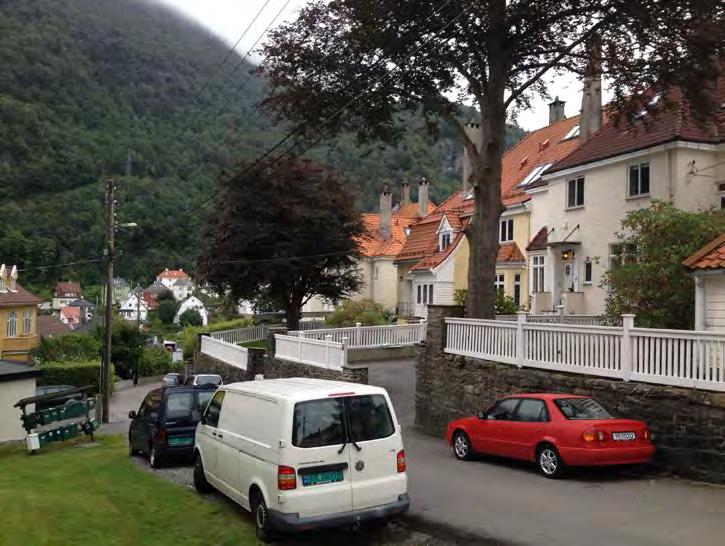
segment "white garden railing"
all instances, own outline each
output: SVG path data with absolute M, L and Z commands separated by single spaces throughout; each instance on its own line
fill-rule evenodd
M 725 391 L 725 335 L 711 332 L 634 328 L 634 315 L 623 315 L 622 327 L 531 323 L 525 313 L 520 313 L 515 321 L 446 318 L 447 332 L 445 352 L 453 354 L 523 366 L 669 385 Z
M 275 358 L 303 364 L 307 364 L 327 369 L 340 370 L 347 364 L 347 348 L 344 337 L 341 342 L 334 342 L 331 336 L 321 340 L 298 336 L 275 334 Z
M 206 335 L 201 337 L 200 352 L 230 365 L 246 370 L 248 363 L 248 350 L 235 344 L 229 343 L 220 339 L 216 339 Z
M 333 341 L 342 342 L 343 338 L 348 339 L 348 347 L 352 349 L 367 349 L 414 345 L 424 341 L 426 332 L 426 323 L 422 322 L 417 324 L 373 326 L 363 326 L 358 322 L 355 327 L 310 330 L 304 331 L 292 331 L 287 334 L 296 337 L 301 336 L 308 339 L 325 340 L 329 335 Z
M 587 325 L 595 326 L 606 325 L 607 321 L 600 316 L 596 315 L 582 315 L 560 314 L 547 314 L 535 315 L 527 314 L 527 323 L 556 324 L 564 324 Z M 517 321 L 517 315 L 497 315 L 495 320 L 504 321 L 509 321 L 513 322 Z
M 268 326 L 265 324 L 252 327 L 234 329 L 212 332 L 209 336 L 215 339 L 224 341 L 228 343 L 235 344 L 246 343 L 254 341 L 265 340 L 268 334 Z

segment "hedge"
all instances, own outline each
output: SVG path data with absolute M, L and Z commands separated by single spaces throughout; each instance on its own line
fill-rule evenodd
M 180 368 L 179 364 L 173 365 L 170 353 L 163 348 L 157 347 L 145 347 L 139 361 L 139 376 L 156 376 L 165 374 Z
M 99 361 L 89 360 L 87 361 L 48 361 L 39 363 L 37 367 L 43 371 L 42 375 L 37 378 L 36 383 L 39 385 L 70 385 L 78 387 L 93 385 L 97 392 L 100 375 L 100 370 L 101 364 Z
M 179 339 L 180 346 L 183 352 L 184 359 L 190 359 L 197 348 L 197 338 L 199 333 L 204 332 L 210 332 L 234 329 L 249 327 L 254 325 L 254 321 L 249 318 L 243 318 L 226 321 L 222 321 L 203 326 L 197 327 L 187 326 L 182 332 Z

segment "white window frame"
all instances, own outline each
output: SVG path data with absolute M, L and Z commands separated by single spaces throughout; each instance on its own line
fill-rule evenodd
M 22 331 L 23 335 L 30 335 L 33 333 L 32 322 L 33 314 L 32 310 L 25 310 L 23 313 L 23 324 Z
M 495 278 L 494 287 L 497 292 L 504 293 L 505 289 L 505 276 L 504 274 L 500 274 L 496 273 Z
M 531 289 L 533 293 L 540 293 L 545 292 L 546 264 L 546 257 L 542 255 L 535 256 L 530 257 L 532 258 L 531 266 L 532 276 Z
M 584 259 L 583 285 L 591 285 L 593 281 L 593 263 L 590 257 L 588 256 Z
M 499 227 L 499 243 L 505 243 L 512 242 L 514 239 L 514 218 L 506 218 L 500 220 Z
M 450 231 L 440 232 L 439 241 L 439 251 L 444 251 L 451 243 L 451 235 Z
M 629 243 L 611 243 L 609 246 L 609 269 L 613 270 L 620 267 L 625 264 L 635 262 L 637 250 L 636 245 Z
M 719 202 L 719 206 L 720 210 L 725 209 L 725 183 L 722 183 L 718 185 L 718 190 L 716 194 Z
M 8 338 L 12 338 L 17 337 L 17 315 L 15 310 L 9 310 L 7 316 L 7 326 L 6 333 Z
M 572 209 L 583 208 L 585 205 L 585 176 L 581 176 L 576 178 L 568 179 L 566 183 L 566 209 Z M 572 191 L 573 187 L 574 193 L 573 205 L 571 200 Z M 579 183 L 581 180 L 581 186 Z
M 651 168 L 649 162 L 644 162 L 633 164 L 627 166 L 627 198 L 637 198 L 650 196 L 651 190 Z M 644 167 L 646 167 L 647 173 L 647 192 L 642 192 L 642 171 Z M 636 182 L 637 188 L 637 193 L 632 193 L 632 178 L 633 172 L 636 172 L 637 178 Z

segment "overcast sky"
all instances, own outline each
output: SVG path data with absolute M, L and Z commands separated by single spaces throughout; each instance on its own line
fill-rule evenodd
M 173 6 L 201 23 L 230 44 L 235 43 L 267 0 L 159 0 L 163 3 Z M 571 116 L 579 112 L 581 97 L 581 84 L 572 77 L 558 79 L 549 86 L 551 96 L 557 95 L 566 102 L 566 115 Z M 245 54 L 286 2 L 286 0 L 271 0 L 257 20 L 247 32 L 237 49 L 240 55 Z M 536 99 L 531 110 L 518 114 L 517 123 L 528 131 L 548 125 L 548 108 L 547 101 Z M 276 23 L 288 20 L 293 20 L 297 11 L 307 0 L 290 0 L 289 4 Z

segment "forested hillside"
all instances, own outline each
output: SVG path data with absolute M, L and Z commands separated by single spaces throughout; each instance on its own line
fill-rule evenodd
M 0 260 L 30 269 L 20 275 L 32 284 L 46 283 L 61 277 L 75 277 L 86 283 L 98 282 L 101 271 L 98 263 L 43 269 L 39 267 L 100 257 L 103 249 L 103 181 L 110 176 L 119 180 L 118 218 L 122 222 L 137 222 L 136 230 L 119 233 L 119 274 L 134 282 L 146 282 L 155 271 L 165 266 L 191 267 L 197 253 L 198 215 L 190 213 L 215 190 L 215 181 L 240 160 L 254 158 L 287 132 L 252 111 L 264 94 L 264 83 L 250 75 L 253 68 L 232 55 L 214 80 L 210 79 L 228 47 L 204 29 L 167 9 L 144 0 L 0 0 L 0 235 Z M 427 140 L 421 118 L 410 117 L 405 137 L 394 146 L 359 145 L 352 137 L 342 137 L 312 153 L 315 158 L 333 166 L 345 179 L 361 188 L 360 208 L 374 208 L 380 186 L 386 180 L 396 185 L 403 179 L 426 175 L 432 182 L 432 199 L 441 199 L 458 184 L 461 152 L 450 131 L 443 131 L 436 141 Z M 512 130 L 510 139 L 520 138 L 520 131 Z

